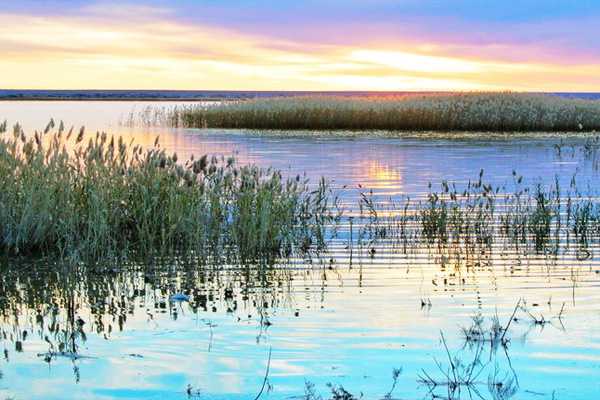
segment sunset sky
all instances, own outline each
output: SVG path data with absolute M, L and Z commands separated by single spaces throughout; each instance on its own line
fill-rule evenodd
M 600 1 L 529 0 L 511 1 L 440 0 L 436 1 L 404 0 L 289 0 L 267 1 L 256 0 L 140 1 L 22 1 L 0 4 L 0 89 L 159 89 L 302 90 L 457 90 L 600 91 Z

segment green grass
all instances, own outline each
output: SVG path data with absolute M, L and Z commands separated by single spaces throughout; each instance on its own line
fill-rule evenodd
M 55 255 L 66 257 L 97 259 L 118 256 L 143 256 L 185 251 L 203 259 L 246 261 L 297 254 L 324 247 L 325 226 L 330 219 L 330 196 L 327 183 L 322 179 L 313 190 L 301 176 L 285 179 L 279 171 L 252 166 L 238 166 L 233 158 L 202 157 L 183 162 L 161 149 L 157 137 L 154 147 L 146 149 L 105 134 L 86 135 L 83 129 L 78 133 L 66 132 L 62 124 L 56 129 L 52 121 L 43 133 L 38 133 L 28 138 L 17 125 L 11 133 L 6 132 L 6 122 L 0 126 L 0 247 L 0 253 L 11 255 Z
M 335 97 L 311 96 L 256 99 L 222 103 L 214 105 L 200 105 L 179 107 L 169 111 L 157 110 L 153 120 L 159 119 L 172 126 L 199 128 L 218 128 L 284 130 L 374 130 L 397 131 L 482 131 L 505 132 L 574 132 L 600 130 L 600 101 L 569 99 L 540 94 L 490 93 L 458 93 L 444 94 L 409 95 L 396 97 Z

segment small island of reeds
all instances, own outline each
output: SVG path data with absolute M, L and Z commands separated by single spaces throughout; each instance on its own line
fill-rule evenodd
M 270 130 L 375 130 L 398 131 L 482 131 L 505 132 L 567 132 L 594 131 L 600 129 L 600 101 L 567 98 L 543 94 L 499 93 L 467 93 L 439 94 L 432 93 L 397 96 L 309 96 L 262 98 L 178 107 L 161 116 L 168 125 L 191 128 L 261 129 Z

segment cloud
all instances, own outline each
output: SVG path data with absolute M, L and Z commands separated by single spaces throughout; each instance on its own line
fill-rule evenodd
M 452 90 L 456 89 L 581 90 L 600 90 L 600 82 L 597 78 L 600 62 L 593 51 L 582 57 L 566 57 L 561 47 L 551 48 L 553 33 L 543 41 L 531 40 L 520 43 L 515 39 L 528 33 L 527 27 L 518 28 L 520 21 L 510 23 L 517 28 L 510 32 L 472 37 L 466 28 L 441 39 L 443 29 L 434 33 L 436 24 L 429 23 L 425 28 L 417 28 L 417 12 L 428 12 L 426 21 L 450 21 L 455 17 L 439 16 L 446 11 L 431 6 L 420 9 L 411 1 L 392 2 L 384 0 L 361 2 L 350 0 L 344 9 L 337 1 L 325 2 L 317 16 L 316 2 L 296 3 L 281 2 L 267 9 L 264 2 L 237 1 L 233 3 L 247 7 L 233 12 L 229 21 L 220 23 L 221 13 L 234 9 L 209 0 L 199 6 L 187 1 L 174 2 L 175 6 L 159 1 L 146 4 L 82 3 L 61 14 L 60 8 L 49 10 L 14 10 L 0 14 L 1 88 L 89 88 L 323 90 Z M 390 17 L 380 15 L 384 9 L 392 13 L 399 5 L 410 11 L 403 19 L 405 25 L 393 26 L 390 18 L 398 18 L 397 12 Z M 535 22 L 541 36 L 551 30 L 552 24 L 544 20 Z M 364 9 L 366 15 L 352 22 L 346 19 Z M 371 25 L 365 23 L 377 16 L 384 23 Z M 340 19 L 327 14 L 337 9 L 341 10 Z M 454 19 L 450 27 L 461 27 L 463 22 Z M 597 27 L 582 27 L 589 35 Z M 566 30 L 570 24 L 563 21 L 559 29 Z M 250 6 L 258 8 L 252 13 L 247 13 Z M 366 4 L 379 10 L 369 12 Z M 307 23 L 294 26 L 290 21 Z M 558 44 L 568 45 L 569 38 Z M 266 9 L 266 15 L 256 16 Z

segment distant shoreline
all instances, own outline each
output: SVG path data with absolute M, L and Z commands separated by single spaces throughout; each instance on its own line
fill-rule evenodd
M 17 101 L 42 101 L 46 102 L 61 101 L 96 101 L 100 102 L 119 101 L 129 101 L 133 102 L 138 101 L 150 101 L 173 102 L 185 102 L 212 101 L 233 100 L 230 98 L 173 98 L 149 97 L 95 97 L 91 98 L 77 97 L 0 97 L 0 102 Z
M 427 91 L 397 91 L 393 92 L 373 91 L 262 91 L 198 90 L 64 90 L 0 89 L 0 101 L 160 101 L 169 102 L 238 100 L 279 97 L 314 96 L 357 97 L 388 97 L 425 94 L 448 94 L 457 92 Z M 562 97 L 595 100 L 600 100 L 600 93 L 584 92 L 548 92 L 547 94 Z
M 239 100 L 279 97 L 291 97 L 311 95 L 345 97 L 400 96 L 398 95 L 433 93 L 444 93 L 442 92 L 384 92 L 362 91 L 343 92 L 335 91 L 218 91 L 211 90 L 203 91 L 155 90 L 4 90 L 0 89 L 0 101 L 150 101 L 173 102 L 185 102 Z

